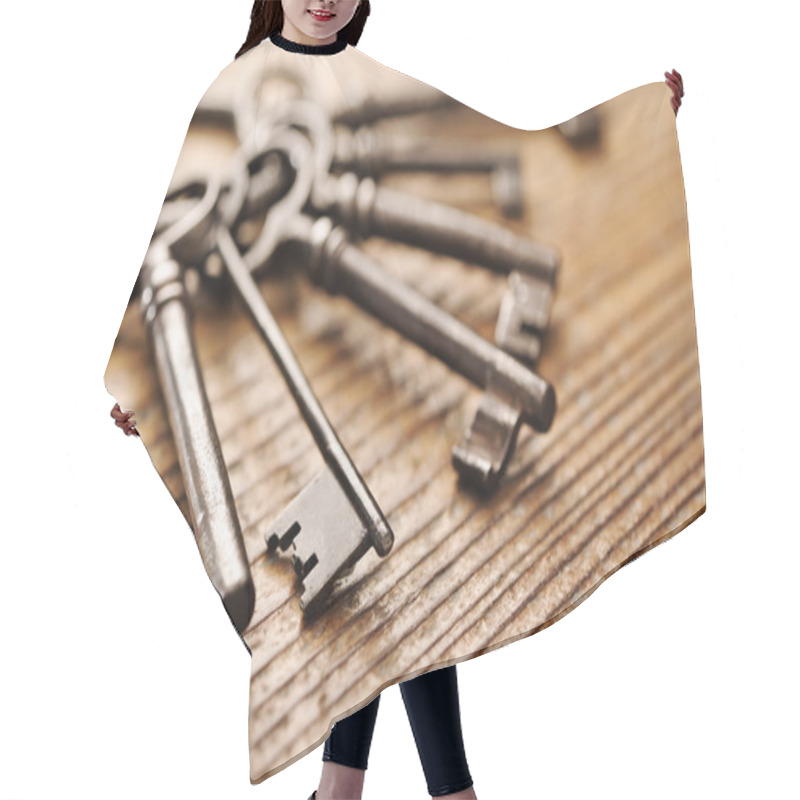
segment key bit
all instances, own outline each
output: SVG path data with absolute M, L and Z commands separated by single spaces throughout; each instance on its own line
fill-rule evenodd
M 268 554 L 275 554 L 279 550 L 291 552 L 293 566 L 302 584 L 301 607 L 307 614 L 313 614 L 321 608 L 337 582 L 347 573 L 375 543 L 332 471 L 326 467 L 315 477 L 272 523 L 266 537 Z M 379 554 L 386 555 L 381 547 Z
M 518 219 L 524 215 L 524 197 L 522 175 L 518 160 L 514 156 L 513 160 L 508 160 L 498 164 L 491 173 L 491 179 L 492 193 L 502 212 L 507 218 Z
M 462 442 L 454 447 L 452 453 L 452 463 L 462 478 L 468 483 L 487 493 L 495 490 L 513 454 L 522 419 L 518 404 L 508 401 L 491 382 L 483 394 L 475 417 Z
M 494 378 L 490 377 L 475 416 L 462 441 L 452 450 L 452 463 L 464 480 L 487 494 L 495 490 L 510 461 L 516 446 L 522 416 L 520 399 L 503 392 Z M 552 286 L 545 282 L 517 272 L 511 272 L 509 285 L 502 301 L 494 339 L 503 349 L 535 368 L 541 352 L 542 340 L 549 321 L 553 295 Z
M 495 333 L 495 340 L 499 346 L 516 357 L 532 365 L 536 364 L 541 353 L 542 340 L 549 321 L 553 297 L 553 287 L 547 283 L 515 271 L 509 277 L 509 285 L 502 300 Z

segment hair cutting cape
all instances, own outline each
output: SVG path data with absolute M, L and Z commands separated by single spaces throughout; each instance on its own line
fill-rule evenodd
M 267 39 L 225 68 L 204 95 L 189 128 L 170 189 L 192 179 L 230 181 L 242 153 L 256 153 L 302 101 L 324 112 L 327 133 L 295 125 L 316 159 L 321 149 L 329 154 L 329 174 L 356 173 L 409 198 L 460 209 L 559 255 L 555 281 L 485 264 L 492 254 L 451 253 L 423 235 L 424 216 L 403 238 L 386 235 L 375 220 L 355 224 L 331 208 L 326 213 L 349 230 L 350 241 L 382 267 L 492 342 L 501 310 L 524 319 L 503 345 L 521 359 L 530 344 L 529 366 L 554 387 L 558 407 L 549 430 L 489 419 L 489 428 L 518 434 L 495 490 L 478 489 L 455 470 L 453 451 L 479 456 L 492 380 L 477 385 L 355 303 L 340 285 L 332 293 L 311 278 L 303 249 L 289 248 L 257 273 L 260 288 L 330 420 L 394 532 L 394 545 L 385 557 L 368 548 L 312 616 L 301 607 L 302 584 L 288 551 L 266 552 L 274 521 L 320 470 L 324 462 L 274 362 L 238 297 L 201 247 L 172 253 L 186 269 L 185 294 L 161 300 L 190 308 L 195 347 L 255 590 L 255 607 L 242 635 L 252 655 L 249 722 L 251 781 L 260 782 L 321 744 L 335 721 L 362 706 L 390 684 L 484 653 L 539 631 L 572 610 L 623 564 L 682 530 L 706 509 L 702 417 L 684 190 L 670 90 L 661 82 L 634 89 L 561 126 L 530 133 L 504 125 L 405 75 L 384 67 L 351 46 L 324 55 L 290 51 Z M 141 274 L 123 320 L 105 376 L 107 387 L 124 409 L 135 410 L 142 439 L 162 480 L 196 533 L 198 525 L 175 444 L 178 435 L 165 404 L 170 391 L 158 370 L 153 337 L 141 312 L 153 294 L 143 290 Z M 550 318 L 527 324 L 525 287 L 541 290 L 551 303 Z M 166 201 L 153 242 L 199 200 Z M 257 238 L 267 207 L 238 226 L 237 240 L 243 253 Z M 290 187 L 303 166 L 285 160 L 279 171 Z M 290 190 L 273 188 L 270 209 Z M 308 204 L 304 213 L 313 221 L 325 215 Z M 463 221 L 464 242 L 475 231 Z M 514 411 L 514 397 L 497 394 Z

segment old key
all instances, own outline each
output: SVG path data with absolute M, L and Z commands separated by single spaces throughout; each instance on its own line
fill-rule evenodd
M 517 360 L 478 334 L 389 273 L 350 242 L 346 231 L 326 217 L 315 219 L 305 212 L 316 174 L 311 145 L 303 134 L 293 129 L 276 126 L 263 152 L 283 152 L 296 171 L 295 183 L 284 199 L 270 210 L 261 235 L 245 256 L 249 268 L 257 272 L 266 266 L 280 245 L 292 244 L 300 250 L 314 280 L 332 294 L 343 293 L 379 319 L 422 347 L 479 386 L 485 389 L 490 377 L 502 391 L 520 401 L 523 420 L 542 432 L 548 430 L 555 412 L 555 396 L 552 386 Z
M 225 264 L 251 317 L 269 347 L 326 462 L 326 468 L 295 499 L 274 522 L 267 537 L 268 553 L 291 549 L 294 566 L 304 585 L 300 603 L 307 612 L 319 607 L 336 582 L 372 547 L 381 555 L 387 555 L 394 541 L 389 524 L 329 423 L 252 278 L 268 267 L 279 250 L 289 250 L 293 258 L 307 263 L 313 278 L 331 293 L 342 291 L 388 324 L 427 349 L 482 387 L 490 382 L 521 403 L 524 419 L 538 430 L 548 430 L 556 407 L 553 387 L 523 365 L 387 273 L 349 243 L 346 232 L 324 217 L 315 219 L 304 212 L 313 183 L 315 169 L 309 140 L 297 130 L 276 125 L 262 150 L 249 156 L 241 152 L 233 185 L 244 186 L 276 154 L 294 173 L 294 181 L 286 196 L 270 207 L 256 241 L 242 255 L 229 230 L 235 229 L 239 216 L 237 202 L 222 212 L 216 241 Z M 235 188 L 231 196 L 245 197 L 248 190 Z
M 148 248 L 142 272 L 141 308 L 149 332 L 157 370 L 185 488 L 197 543 L 207 572 L 237 630 L 242 633 L 250 622 L 255 602 L 255 593 L 234 500 L 204 385 L 192 334 L 191 315 L 184 280 L 186 266 L 201 262 L 213 246 L 214 210 L 221 189 L 218 182 L 204 178 L 190 181 L 167 197 L 167 202 L 181 202 L 187 197 L 199 197 L 188 212 L 156 236 Z
M 408 143 L 401 145 L 391 137 L 369 126 L 363 126 L 353 131 L 340 125 L 335 130 L 335 147 L 331 168 L 338 172 L 354 172 L 363 177 L 379 178 L 385 174 L 394 172 L 473 173 L 489 174 L 491 181 L 492 194 L 503 215 L 517 219 L 522 215 L 524 204 L 519 162 L 515 154 L 459 148 L 451 143 Z
M 308 201 L 315 214 L 329 216 L 342 223 L 354 234 L 362 237 L 379 236 L 479 265 L 502 274 L 518 271 L 555 283 L 560 259 L 555 249 L 515 234 L 507 228 L 451 206 L 414 197 L 399 191 L 379 186 L 370 178 L 359 179 L 353 172 L 338 176 L 331 175 L 335 143 L 331 121 L 324 109 L 306 100 L 296 100 L 267 118 L 256 132 L 256 142 L 261 141 L 275 125 L 284 124 L 305 131 L 313 143 L 314 178 Z
M 220 216 L 216 234 L 216 243 L 227 271 L 254 324 L 268 347 L 285 380 L 307 426 L 327 465 L 276 520 L 267 542 L 269 553 L 292 546 L 295 569 L 302 581 L 301 605 L 308 613 L 318 609 L 338 579 L 372 547 L 381 556 L 387 555 L 393 546 L 394 535 L 383 513 L 334 430 L 252 276 L 272 254 L 272 247 L 263 248 L 265 240 L 275 246 L 281 239 L 293 237 L 291 208 L 299 186 L 295 181 L 285 198 L 272 206 L 259 239 L 244 255 L 231 234 L 245 211 L 252 171 L 255 175 L 271 153 L 267 151 L 248 164 L 240 156 L 234 159 L 232 190 L 220 205 Z

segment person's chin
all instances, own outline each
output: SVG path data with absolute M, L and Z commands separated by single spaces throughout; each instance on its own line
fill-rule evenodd
M 312 24 L 301 29 L 306 36 L 310 37 L 320 44 L 325 40 L 331 37 L 337 37 L 339 32 L 335 30 L 325 31 L 320 30 L 320 26 Z

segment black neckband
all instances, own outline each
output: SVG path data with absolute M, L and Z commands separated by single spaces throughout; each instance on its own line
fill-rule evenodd
M 347 41 L 343 39 L 338 39 L 333 43 L 321 45 L 306 45 L 297 43 L 284 37 L 279 33 L 275 33 L 270 36 L 270 41 L 277 46 L 285 50 L 292 52 L 314 55 L 329 55 L 339 53 L 347 47 Z

